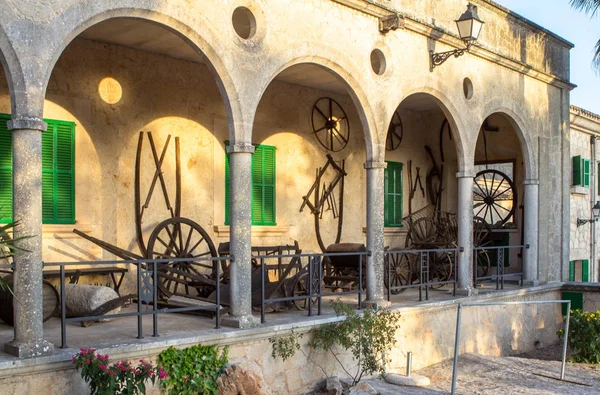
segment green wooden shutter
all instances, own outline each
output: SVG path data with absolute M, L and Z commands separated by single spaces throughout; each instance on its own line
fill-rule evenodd
M 52 224 L 75 224 L 75 155 L 74 150 L 75 126 L 73 122 L 50 120 L 45 120 L 48 124 L 48 130 L 42 134 L 42 215 L 43 223 Z
M 583 175 L 583 184 L 581 184 L 585 187 L 589 187 L 590 185 L 590 160 L 588 159 L 583 159 L 582 162 L 583 170 L 584 168 Z
M 275 147 L 259 145 L 256 149 L 252 159 L 252 225 L 276 225 L 276 168 Z
M 10 118 L 10 115 L 4 114 L 0 114 L 0 223 L 6 223 L 11 222 L 12 218 L 12 132 L 7 129 L 7 122 Z
M 402 188 L 402 163 L 394 162 L 387 162 L 387 167 L 385 171 L 384 182 L 384 225 L 390 227 L 398 227 L 402 226 L 402 207 L 403 203 Z
M 589 260 L 582 260 L 582 282 L 589 282 Z
M 276 147 L 259 145 L 255 147 L 255 152 L 252 157 L 252 193 L 251 197 L 252 217 L 252 225 L 263 226 L 276 225 L 276 151 Z M 228 156 L 226 156 L 225 171 L 225 225 L 230 225 L 230 169 Z
M 583 177 L 582 160 L 580 155 L 572 157 L 572 162 L 573 184 L 574 185 L 582 185 L 583 183 Z
M 570 261 L 569 264 L 569 281 L 575 281 L 575 261 Z

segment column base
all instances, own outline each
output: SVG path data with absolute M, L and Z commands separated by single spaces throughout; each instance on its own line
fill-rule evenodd
M 54 353 L 54 345 L 50 343 L 45 340 L 41 339 L 41 340 L 34 342 L 27 343 L 14 340 L 8 343 L 4 343 L 4 350 L 5 352 L 23 359 L 25 359 L 53 355 Z
M 538 280 L 523 280 L 523 286 L 533 287 L 534 286 L 538 286 L 542 283 Z
M 456 296 L 469 296 L 467 297 L 473 296 L 477 296 L 478 294 L 478 290 L 474 288 L 465 288 L 461 289 L 456 289 Z
M 388 301 L 384 299 L 376 299 L 372 300 L 365 300 L 361 302 L 361 308 L 382 309 L 388 308 L 391 306 L 391 302 Z
M 252 315 L 246 315 L 242 316 L 226 316 L 221 319 L 221 325 L 223 326 L 241 329 L 247 329 L 256 327 L 260 325 L 261 323 L 259 318 Z

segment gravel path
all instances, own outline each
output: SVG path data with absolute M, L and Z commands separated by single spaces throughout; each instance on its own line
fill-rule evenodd
M 566 369 L 565 381 L 559 381 L 561 365 L 560 361 L 555 360 L 531 359 L 538 353 L 539 357 L 550 358 L 556 354 L 560 355 L 560 346 L 557 346 L 558 353 L 553 348 L 538 350 L 523 357 L 492 357 L 470 354 L 464 355 L 459 358 L 459 369 L 457 385 L 457 393 L 466 394 L 600 394 L 600 365 L 592 365 L 568 363 Z M 382 395 L 395 394 L 441 394 L 450 392 L 452 373 L 452 361 L 450 360 L 421 370 L 415 373 L 429 377 L 431 381 L 431 386 L 421 389 L 394 386 L 379 380 L 369 381 Z

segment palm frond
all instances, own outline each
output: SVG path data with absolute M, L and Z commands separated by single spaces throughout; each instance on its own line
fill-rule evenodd
M 593 65 L 596 71 L 600 74 L 600 40 L 596 43 L 595 47 L 593 61 Z
M 600 8 L 600 0 L 570 0 L 570 5 L 577 10 L 581 10 L 587 14 L 591 14 L 591 16 L 594 16 Z

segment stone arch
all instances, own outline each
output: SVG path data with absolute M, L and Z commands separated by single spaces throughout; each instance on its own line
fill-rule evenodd
M 225 105 L 228 121 L 230 140 L 236 141 L 234 124 L 243 118 L 239 104 L 238 93 L 231 77 L 220 56 L 208 40 L 182 21 L 159 12 L 143 8 L 131 8 L 121 8 L 103 11 L 89 17 L 69 31 L 62 39 L 57 47 L 52 53 L 43 81 L 45 91 L 52 72 L 59 58 L 71 41 L 91 26 L 112 18 L 130 18 L 144 20 L 158 24 L 166 28 L 184 40 L 188 45 L 202 56 L 207 59 L 206 65 L 210 70 L 220 91 L 222 99 Z M 64 15 L 67 20 L 71 15 Z M 209 32 L 210 37 L 215 35 Z
M 536 153 L 534 142 L 529 133 L 523 132 L 533 130 L 527 120 L 521 116 L 514 110 L 504 106 L 492 107 L 494 106 L 489 106 L 493 110 L 487 110 L 484 115 L 481 122 L 494 114 L 502 114 L 507 118 L 513 127 L 519 141 L 524 163 L 524 180 L 534 180 L 538 178 L 538 171 L 535 158 L 535 151 Z M 475 138 L 475 143 L 478 141 Z
M 406 92 L 393 110 L 393 111 L 407 98 L 415 94 L 425 94 L 431 97 L 438 105 L 446 117 L 451 128 L 455 143 L 455 147 L 457 152 L 457 163 L 459 172 L 467 172 L 472 170 L 473 156 L 474 150 L 469 149 L 468 140 L 466 136 L 466 126 L 458 115 L 459 112 L 446 95 L 440 91 L 429 87 L 415 88 Z
M 15 96 L 18 95 L 17 91 L 24 91 L 25 83 L 20 63 L 11 43 L 5 32 L 4 28 L 0 25 L 0 63 L 4 70 L 5 76 L 7 80 L 11 105 L 11 111 L 14 115 L 16 108 L 15 108 L 17 100 Z
M 266 90 L 277 76 L 285 70 L 297 65 L 304 64 L 310 64 L 322 67 L 336 76 L 343 83 L 355 106 L 359 115 L 364 133 L 366 149 L 366 162 L 383 160 L 380 156 L 382 151 L 377 131 L 373 113 L 370 107 L 369 102 L 365 93 L 358 82 L 352 75 L 361 75 L 357 72 L 352 72 L 350 67 L 345 67 L 335 61 L 323 57 L 306 55 L 294 58 L 277 68 L 265 81 L 258 94 L 256 104 L 254 108 L 256 109 Z

